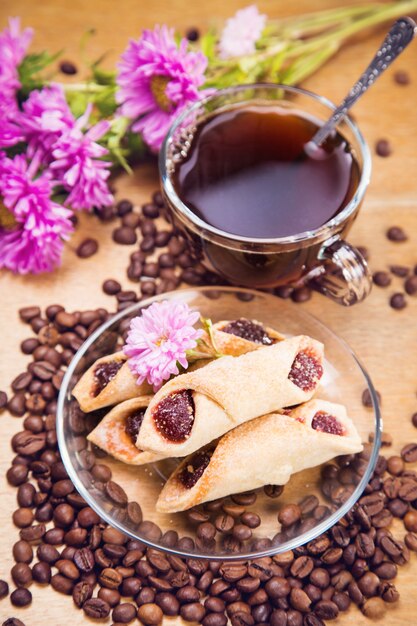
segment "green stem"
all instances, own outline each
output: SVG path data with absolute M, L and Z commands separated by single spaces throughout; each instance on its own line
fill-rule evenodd
M 293 45 L 292 54 L 304 54 L 308 53 L 333 42 L 338 41 L 339 45 L 346 39 L 351 36 L 366 28 L 377 25 L 390 19 L 397 18 L 409 12 L 417 11 L 417 0 L 405 0 L 405 1 L 394 3 L 378 10 L 371 14 L 361 19 L 356 20 L 340 28 L 307 41 L 301 41 Z
M 86 82 L 88 83 L 67 83 L 69 84 L 62 83 L 60 84 L 65 93 L 85 93 L 87 94 L 91 93 L 100 93 L 104 91 L 107 87 L 106 85 L 100 85 L 96 83 Z
M 345 7 L 336 9 L 332 9 L 304 15 L 300 17 L 292 17 L 277 21 L 273 25 L 273 31 L 279 35 L 291 33 L 294 36 L 306 35 L 305 31 L 309 32 L 347 20 L 351 20 L 374 11 L 385 5 L 375 3 L 352 7 Z

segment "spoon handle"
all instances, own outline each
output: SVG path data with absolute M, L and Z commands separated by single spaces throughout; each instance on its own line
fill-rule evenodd
M 309 144 L 313 144 L 317 147 L 326 139 L 333 129 L 347 113 L 352 106 L 357 100 L 377 79 L 403 51 L 412 40 L 417 32 L 417 27 L 414 21 L 408 17 L 403 17 L 395 22 L 369 65 L 359 79 L 351 89 L 341 104 L 335 109 L 333 114 L 329 120 L 320 128 L 310 141 Z

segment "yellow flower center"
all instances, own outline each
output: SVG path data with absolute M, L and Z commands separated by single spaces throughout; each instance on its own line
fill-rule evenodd
M 4 204 L 0 200 L 0 227 L 4 228 L 5 229 L 11 229 L 16 225 L 16 221 L 12 213 L 6 208 Z
M 169 82 L 169 77 L 160 75 L 155 75 L 151 78 L 150 85 L 151 91 L 154 98 L 160 109 L 168 113 L 172 108 L 172 104 L 166 94 L 166 88 Z
M 163 335 L 155 342 L 158 347 L 160 346 L 167 341 L 168 337 L 165 335 Z

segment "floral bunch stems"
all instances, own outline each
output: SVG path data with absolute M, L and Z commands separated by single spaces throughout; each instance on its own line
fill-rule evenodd
M 250 80 L 268 80 L 285 84 L 297 84 L 312 74 L 340 49 L 347 39 L 362 31 L 409 13 L 417 12 L 417 0 L 402 0 L 398 2 L 382 3 L 375 3 L 358 6 L 340 8 L 269 22 L 261 38 L 258 42 L 256 51 L 248 57 L 229 60 L 214 60 L 209 65 L 206 84 L 210 86 L 218 85 L 227 86 L 240 77 L 243 83 Z

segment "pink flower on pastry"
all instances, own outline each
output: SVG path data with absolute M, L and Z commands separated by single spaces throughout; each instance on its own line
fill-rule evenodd
M 191 311 L 186 303 L 162 301 L 153 304 L 143 311 L 141 315 L 132 319 L 123 352 L 127 355 L 130 369 L 137 378 L 137 385 L 142 384 L 145 380 L 152 385 L 155 391 L 171 376 L 179 373 L 178 365 L 184 368 L 188 368 L 187 351 L 195 348 L 198 340 L 202 334 L 202 330 L 195 329 L 194 324 L 199 320 L 199 313 Z

